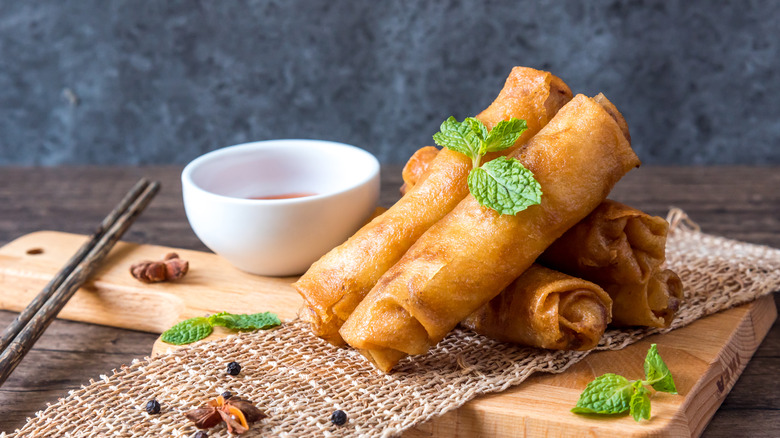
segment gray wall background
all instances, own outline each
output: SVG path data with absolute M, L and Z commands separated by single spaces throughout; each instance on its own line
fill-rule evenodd
M 209 150 L 241 142 L 277 138 L 319 138 L 355 144 L 376 154 L 383 163 L 403 163 L 416 148 L 430 143 L 442 120 L 453 114 L 459 119 L 479 112 L 494 99 L 512 66 L 523 65 L 550 70 L 565 80 L 575 92 L 592 94 L 603 91 L 628 118 L 636 151 L 646 164 L 780 164 L 780 52 L 780 1 L 341 1 L 337 0 L 241 1 L 34 1 L 0 0 L 0 164 L 151 164 L 184 163 Z

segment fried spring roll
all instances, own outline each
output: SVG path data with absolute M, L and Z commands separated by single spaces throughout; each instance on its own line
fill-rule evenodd
M 439 153 L 439 149 L 433 146 L 426 146 L 417 150 L 410 158 L 407 162 L 402 171 L 403 184 L 400 189 L 401 195 L 405 195 L 417 183 L 425 178 L 432 162 Z
M 671 271 L 661 269 L 665 259 L 665 248 L 669 224 L 662 218 L 649 215 L 641 211 L 608 199 L 582 221 L 567 232 L 547 249 L 539 260 L 543 264 L 572 275 L 597 283 L 609 293 L 613 300 L 613 325 L 636 325 L 656 327 L 666 327 L 670 324 L 683 297 L 681 280 Z
M 479 204 L 470 194 L 450 213 L 430 228 L 378 282 L 343 325 L 340 332 L 346 342 L 359 350 L 381 370 L 388 371 L 405 355 L 422 354 L 438 342 L 461 321 L 491 300 L 523 273 L 550 244 L 599 205 L 622 176 L 640 163 L 630 145 L 622 118 L 612 104 L 604 98 L 593 99 L 579 94 L 561 109 L 554 119 L 521 149 L 510 154 L 531 170 L 542 188 L 541 204 L 532 206 L 514 215 L 502 215 Z
M 332 250 L 312 265 L 308 271 L 293 285 L 305 301 L 300 313 L 301 319 L 310 323 L 313 333 L 339 346 L 344 343 L 337 331 L 359 303 L 382 275 L 399 260 L 411 245 L 431 226 L 453 209 L 468 194 L 467 177 L 473 163 L 464 155 L 446 149 L 436 155 L 424 180 L 411 190 L 386 212 L 363 227 L 345 243 Z M 550 73 L 516 66 L 512 71 L 499 95 L 491 105 L 477 117 L 490 129 L 500 121 L 514 117 L 526 120 L 528 128 L 512 147 L 501 153 L 509 153 L 525 143 L 544 126 L 571 97 L 571 92 L 564 82 Z
M 683 297 L 682 282 L 674 272 L 661 269 L 665 256 L 665 247 L 668 225 L 663 218 L 651 216 L 641 211 L 610 200 L 605 200 L 598 208 L 555 242 L 541 257 L 549 265 L 580 276 L 584 276 L 608 289 L 616 301 L 616 325 L 640 325 L 666 328 L 671 323 Z M 405 166 L 403 174 L 404 187 L 412 187 L 421 179 L 434 156 L 432 151 L 422 148 L 415 153 Z
M 610 320 L 612 301 L 607 293 L 596 284 L 534 264 L 487 304 L 467 317 L 460 325 L 497 340 L 541 348 L 564 350 L 590 350 L 598 344 Z
M 662 269 L 653 273 L 646 282 L 641 283 L 619 284 L 607 285 L 605 289 L 613 299 L 613 325 L 626 326 L 669 327 L 683 299 L 683 287 L 682 282 L 678 275 L 669 269 Z
M 540 348 L 567 350 L 586 350 L 595 348 L 611 319 L 612 300 L 604 290 L 594 283 L 534 264 L 488 304 L 466 318 L 460 325 L 497 340 Z M 402 194 L 423 178 L 438 149 L 428 146 L 417 150 L 405 165 L 402 174 L 404 184 L 401 189 Z

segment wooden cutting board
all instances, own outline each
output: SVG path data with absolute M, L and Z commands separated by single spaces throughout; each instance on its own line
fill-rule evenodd
M 702 319 L 687 327 L 662 335 L 653 336 L 619 351 L 593 353 L 560 375 L 539 374 L 505 392 L 480 397 L 461 407 L 406 433 L 404 437 L 504 437 L 537 436 L 561 437 L 698 436 L 716 411 L 776 319 L 777 311 L 771 295 L 752 303 Z M 60 318 L 159 333 L 183 319 L 223 311 L 240 313 L 266 311 L 276 312 L 283 320 L 294 318 L 302 301 L 290 285 L 296 278 L 268 278 L 243 273 L 212 253 L 119 242 L 112 251 L 103 266 L 71 300 L 61 313 Z M 631 417 L 591 418 L 569 413 L 588 381 L 606 372 L 616 372 L 632 379 L 641 378 L 643 359 L 651 343 L 657 343 L 661 354 L 674 374 L 680 395 L 657 393 L 652 397 L 652 420 L 635 423 Z M 24 236 L 0 248 L 0 308 L 20 312 L 85 240 L 85 236 L 43 230 Z M 190 262 L 190 273 L 177 283 L 142 284 L 129 275 L 129 265 L 142 260 L 156 260 L 172 250 Z M 155 347 L 158 351 L 168 347 L 158 341 Z M 32 249 L 43 250 L 38 254 L 27 253 Z M 220 331 L 211 336 L 224 336 Z

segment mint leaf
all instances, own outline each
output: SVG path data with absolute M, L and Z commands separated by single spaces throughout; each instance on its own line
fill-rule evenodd
M 650 419 L 651 413 L 650 391 L 643 385 L 650 385 L 658 391 L 669 392 L 677 395 L 675 384 L 672 379 L 670 371 L 659 355 L 656 344 L 652 344 L 647 354 L 644 365 L 646 380 L 642 381 L 629 381 L 624 377 L 613 374 L 606 374 L 589 383 L 581 395 L 575 407 L 571 411 L 575 413 L 606 414 L 620 413 L 628 410 L 637 423 L 642 419 Z
M 468 178 L 468 186 L 470 191 L 480 204 L 495 210 L 501 214 L 514 215 L 532 205 L 540 204 L 542 192 L 540 184 L 534 178 L 533 173 L 522 165 L 519 160 L 512 158 L 500 157 L 472 170 Z
M 203 339 L 212 333 L 214 326 L 222 326 L 229 329 L 241 331 L 267 329 L 280 325 L 281 321 L 276 314 L 269 312 L 250 314 L 233 314 L 226 312 L 223 312 L 206 317 L 196 317 L 180 322 L 162 334 L 162 340 L 167 343 L 178 345 L 188 344 Z
M 268 329 L 280 325 L 281 321 L 276 314 L 269 312 L 250 314 L 231 314 L 227 312 L 223 312 L 213 315 L 208 318 L 209 323 L 214 326 L 222 326 L 229 329 L 242 331 Z
M 162 334 L 162 341 L 170 344 L 179 345 L 188 344 L 202 339 L 211 334 L 213 329 L 207 317 L 196 317 L 179 322 Z
M 527 129 L 527 124 L 525 120 L 511 118 L 510 120 L 499 122 L 490 132 L 485 141 L 486 145 L 486 152 L 497 152 L 508 148 L 514 145 L 517 140 Z
M 533 174 L 516 159 L 496 159 L 479 168 L 480 158 L 488 152 L 496 152 L 510 148 L 527 128 L 527 122 L 513 118 L 507 121 L 500 121 L 490 132 L 481 121 L 472 117 L 467 118 L 462 122 L 458 122 L 454 117 L 450 117 L 440 125 L 440 132 L 434 134 L 433 139 L 438 145 L 466 155 L 472 159 L 473 166 L 468 178 L 468 188 L 480 204 L 504 214 L 514 215 L 530 206 L 540 203 L 542 194 L 540 185 L 534 178 Z
M 625 412 L 630 409 L 630 402 L 635 390 L 631 382 L 624 377 L 616 374 L 609 373 L 601 376 L 589 383 L 581 395 L 575 407 L 571 411 L 575 413 L 581 413 L 613 414 Z
M 437 145 L 462 153 L 473 160 L 479 159 L 479 151 L 482 140 L 472 128 L 472 124 L 466 119 L 463 123 L 459 122 L 453 117 L 450 117 L 442 123 L 440 127 L 440 132 L 434 134 L 433 138 Z
M 467 124 L 481 142 L 485 142 L 489 135 L 488 130 L 484 123 L 477 119 L 473 117 L 469 117 L 464 120 L 463 124 Z
M 511 147 L 528 127 L 526 121 L 514 118 L 499 122 L 492 130 L 488 131 L 487 127 L 478 119 L 471 117 L 466 118 L 463 122 L 458 122 L 454 117 L 450 117 L 440 125 L 440 131 L 433 136 L 434 141 L 440 146 L 462 153 L 472 159 L 474 168 L 478 168 L 480 158 L 488 152 L 497 152 Z
M 630 413 L 637 423 L 643 418 L 649 421 L 651 408 L 649 395 L 650 391 L 643 387 L 641 381 L 635 381 L 632 386 L 634 390 L 630 400 Z
M 486 126 L 482 122 L 475 118 L 470 117 L 465 119 L 463 123 L 468 125 L 478 141 L 477 148 L 477 153 L 479 157 L 483 156 L 486 152 L 487 148 L 486 140 L 489 134 Z
M 674 382 L 670 371 L 658 352 L 656 344 L 652 344 L 648 352 L 644 362 L 645 378 L 644 384 L 652 386 L 655 390 L 668 393 L 677 394 L 676 386 Z

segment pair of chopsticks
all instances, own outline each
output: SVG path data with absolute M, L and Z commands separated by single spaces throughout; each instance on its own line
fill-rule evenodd
M 0 386 L 7 378 L 72 296 L 83 284 L 125 232 L 158 192 L 160 184 L 143 178 L 135 184 L 120 202 L 104 219 L 90 238 L 33 300 L 4 331 L 0 337 Z

